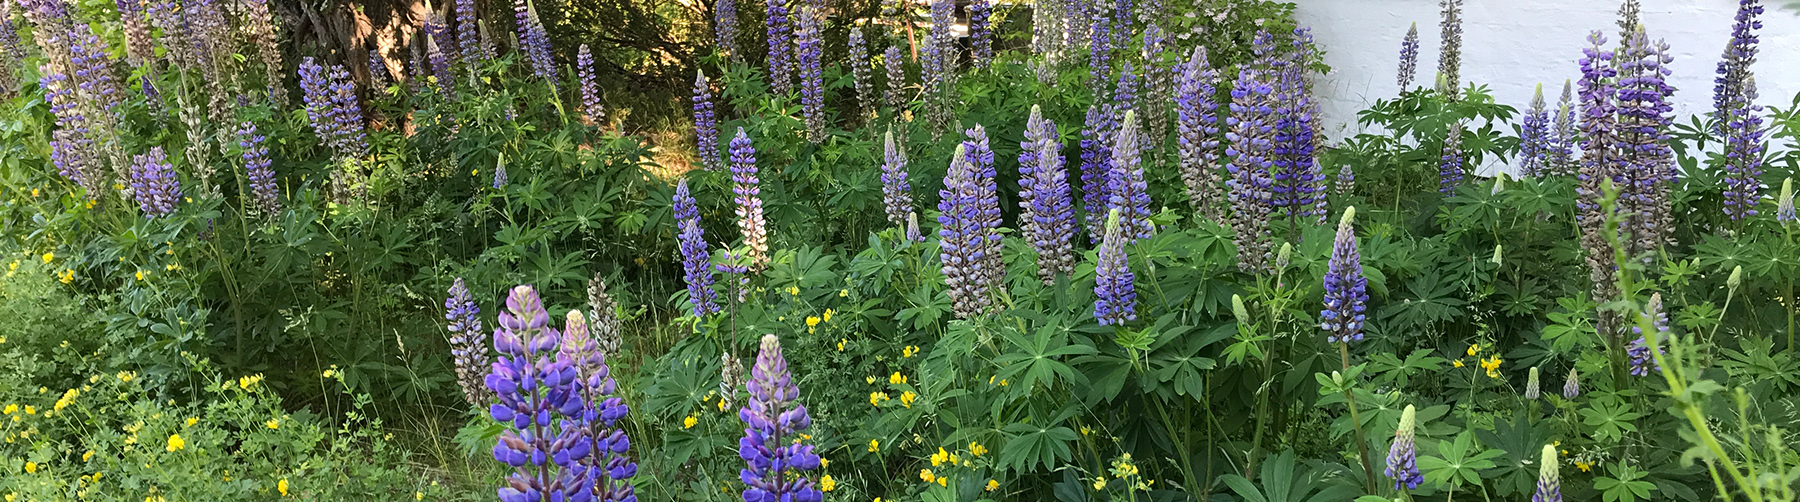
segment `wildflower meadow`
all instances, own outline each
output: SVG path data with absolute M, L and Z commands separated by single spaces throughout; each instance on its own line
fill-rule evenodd
M 1800 170 L 1800 98 L 1758 94 L 1758 71 L 1800 64 L 1765 50 L 1763 20 L 1800 13 L 1773 0 L 1713 0 L 1703 8 L 1733 13 L 1728 37 L 1695 62 L 1642 13 L 1668 0 L 1616 0 L 1618 16 L 1554 58 L 1566 81 L 1538 83 L 1529 102 L 1507 103 L 1462 71 L 1463 56 L 1510 49 L 1464 43 L 1467 0 L 1437 0 L 1441 16 L 1388 35 L 1381 90 L 1353 117 L 1327 117 L 1331 51 L 1288 3 L 1269 0 L 459 0 L 432 2 L 237 0 L 0 0 L 0 495 L 4 501 L 1007 502 L 1796 501 L 1800 494 L 1800 345 L 1796 345 L 1800 243 L 1793 179 Z M 1677 89 L 1677 73 L 1699 71 L 1713 87 Z M 1675 103 L 1711 98 L 1710 107 L 1680 116 Z

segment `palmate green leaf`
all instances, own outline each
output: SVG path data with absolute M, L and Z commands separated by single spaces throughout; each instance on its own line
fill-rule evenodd
M 1391 302 L 1380 310 L 1383 317 L 1409 327 L 1424 328 L 1438 322 L 1450 321 L 1462 312 L 1461 308 L 1467 302 L 1455 296 L 1458 288 L 1454 281 L 1443 281 L 1434 271 L 1414 278 L 1407 286 L 1407 295 L 1396 302 Z
M 1620 402 L 1615 405 L 1608 405 L 1604 403 L 1596 403 L 1591 407 L 1579 409 L 1584 424 L 1594 428 L 1594 435 L 1597 440 L 1604 441 L 1617 441 L 1622 440 L 1626 432 L 1634 432 L 1638 430 L 1633 422 L 1644 415 L 1631 411 L 1632 407 L 1629 402 Z
M 1418 458 L 1417 462 L 1426 480 L 1455 488 L 1468 485 L 1478 486 L 1482 484 L 1480 472 L 1497 467 L 1493 460 L 1503 455 L 1502 451 L 1491 449 L 1474 450 L 1476 446 L 1474 435 L 1470 432 L 1465 431 L 1456 437 L 1454 441 L 1439 441 L 1437 456 L 1423 455 Z
M 1489 480 L 1489 486 L 1502 496 L 1531 493 L 1534 488 L 1538 470 L 1537 464 L 1543 446 L 1553 441 L 1547 421 L 1540 421 L 1534 424 L 1522 413 L 1511 421 L 1495 420 L 1493 430 L 1475 429 L 1476 436 L 1483 444 L 1504 452 L 1503 456 L 1495 460 L 1496 467 L 1482 474 L 1483 479 Z
M 1096 353 L 1094 348 L 1083 344 L 1070 344 L 1068 329 L 1060 319 L 1052 319 L 1029 335 L 1012 330 L 1000 330 L 1012 349 L 995 358 L 994 363 L 1001 368 L 997 378 L 1012 381 L 1009 392 L 1016 396 L 1029 394 L 1040 386 L 1054 389 L 1059 378 L 1073 387 L 1086 387 L 1087 377 L 1063 361 L 1069 358 Z
M 1608 469 L 1609 475 L 1596 478 L 1594 488 L 1601 491 L 1604 502 L 1635 502 L 1639 500 L 1650 500 L 1650 493 L 1658 489 L 1652 482 L 1642 480 L 1647 474 L 1630 465 L 1621 462 L 1610 465 Z
M 1028 472 L 1040 466 L 1047 468 L 1055 466 L 1072 458 L 1071 443 L 1079 439 L 1079 435 L 1067 427 L 1059 425 L 1044 427 L 1029 423 L 1012 423 L 1001 429 L 1006 438 L 1005 444 L 1001 449 L 997 462 L 1001 466 L 1017 472 Z M 1051 423 L 1061 423 L 1060 419 Z M 1071 412 L 1064 412 L 1066 417 Z
M 1294 451 L 1288 450 L 1264 460 L 1256 483 L 1238 474 L 1226 474 L 1218 479 L 1246 502 L 1343 502 L 1353 500 L 1361 491 L 1352 483 L 1347 483 L 1330 471 L 1296 463 Z

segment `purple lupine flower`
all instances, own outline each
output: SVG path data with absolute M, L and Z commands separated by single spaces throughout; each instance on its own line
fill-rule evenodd
M 1223 199 L 1218 172 L 1218 154 L 1219 140 L 1218 105 L 1215 101 L 1216 91 L 1217 71 L 1209 67 L 1204 47 L 1196 47 L 1189 60 L 1179 70 L 1180 75 L 1176 95 L 1179 168 L 1190 202 L 1197 214 L 1215 222 L 1224 222 Z
M 1762 107 L 1753 102 L 1758 98 L 1755 76 L 1746 79 L 1739 97 L 1734 98 L 1724 121 L 1725 143 L 1724 210 L 1734 221 L 1756 216 L 1759 212 L 1756 207 L 1760 199 L 1760 177 L 1763 172 L 1764 154 L 1766 147 L 1764 136 L 1766 132 L 1761 115 Z
M 1100 90 L 1111 72 L 1111 54 L 1113 47 L 1111 31 L 1113 23 L 1107 15 L 1104 9 L 1096 9 L 1098 12 L 1089 12 L 1090 27 L 1088 31 L 1090 35 L 1089 44 L 1089 62 L 1090 72 L 1088 84 L 1089 89 Z
M 737 415 L 746 424 L 745 435 L 739 442 L 739 456 L 748 463 L 740 473 L 740 478 L 746 485 L 742 497 L 745 502 L 821 502 L 823 494 L 806 473 L 820 468 L 821 461 L 811 445 L 799 443 L 798 437 L 811 426 L 811 419 L 804 404 L 799 403 L 800 392 L 791 375 L 778 338 L 770 333 L 761 338 L 760 349 L 747 384 L 750 399 Z
M 1397 80 L 1400 90 L 1405 93 L 1410 87 L 1416 76 L 1418 53 L 1420 46 L 1416 21 L 1414 22 L 1402 42 Z
M 901 50 L 898 45 L 890 45 L 884 52 L 883 57 L 886 80 L 885 100 L 892 114 L 899 116 L 906 107 L 908 100 L 903 93 L 906 82 L 905 75 L 905 68 Z
M 1270 173 L 1272 149 L 1273 109 L 1270 103 L 1272 89 L 1253 68 L 1242 68 L 1234 84 L 1226 133 L 1227 145 L 1225 155 L 1232 159 L 1226 168 L 1230 176 L 1226 183 L 1232 207 L 1230 214 L 1238 251 L 1239 269 L 1246 272 L 1266 270 L 1272 249 L 1269 218 L 1273 210 Z
M 120 26 L 124 36 L 128 62 L 135 67 L 142 67 L 154 60 L 154 45 L 147 20 L 144 2 L 137 0 L 117 0 L 115 4 L 120 15 Z
M 446 52 L 442 50 L 434 37 L 428 34 L 425 39 L 426 51 L 438 92 L 446 100 L 453 99 L 455 81 L 452 77 L 452 63 L 447 57 Z
M 825 138 L 826 120 L 824 106 L 824 87 L 822 73 L 822 58 L 823 42 L 821 33 L 822 13 L 816 9 L 806 8 L 801 10 L 796 42 L 796 58 L 801 86 L 801 96 L 808 140 L 815 144 L 823 142 Z
M 706 169 L 710 171 L 721 169 L 723 162 L 719 148 L 719 134 L 710 84 L 703 71 L 698 71 L 693 90 L 693 104 L 698 153 Z
M 1460 120 L 1450 123 L 1443 142 L 1441 154 L 1439 161 L 1440 177 L 1439 192 L 1447 197 L 1453 194 L 1458 186 L 1463 183 L 1465 172 L 1465 159 L 1461 147 L 1461 138 L 1464 131 L 1464 124 Z
M 130 171 L 133 194 L 139 204 L 141 210 L 147 218 L 153 218 L 171 215 L 175 210 L 177 201 L 181 198 L 179 182 L 161 147 L 153 147 L 145 155 L 136 155 Z
M 1520 137 L 1519 167 L 1521 177 L 1538 177 L 1546 174 L 1549 152 L 1553 148 L 1548 113 L 1543 95 L 1543 90 L 1541 82 L 1537 87 L 1529 109 L 1523 116 Z
M 10 15 L 6 16 L 0 16 L 0 50 L 11 57 L 16 62 L 23 62 L 28 56 L 19 40 L 17 27 L 12 21 Z
M 1612 78 L 1616 75 L 1612 51 L 1604 49 L 1605 37 L 1598 31 L 1592 31 L 1587 38 L 1589 42 L 1579 63 L 1582 74 L 1579 82 L 1582 148 L 1583 152 L 1576 178 L 1578 182 L 1576 205 L 1582 245 L 1585 251 L 1593 297 L 1600 301 L 1611 301 L 1619 296 L 1615 278 L 1614 248 L 1606 232 L 1607 222 L 1612 216 L 1601 205 L 1605 185 L 1615 183 L 1617 173 L 1614 144 L 1617 140 L 1614 131 L 1615 108 Z M 1598 313 L 1596 331 L 1609 339 L 1617 338 L 1619 319 L 1613 313 L 1603 310 Z
M 1655 336 L 1659 342 L 1667 339 L 1670 331 L 1667 314 L 1663 309 L 1660 293 L 1654 293 L 1647 304 L 1644 312 L 1640 315 L 1648 320 L 1654 330 L 1654 334 L 1645 334 L 1640 325 L 1634 325 L 1632 331 L 1640 336 L 1629 345 L 1626 352 L 1630 363 L 1629 373 L 1634 376 L 1647 376 L 1652 369 L 1659 371 L 1662 369 L 1651 354 L 1648 336 Z
M 1566 78 L 1553 121 L 1551 146 L 1546 155 L 1545 163 L 1546 173 L 1551 175 L 1570 176 L 1575 175 L 1575 151 L 1576 139 L 1574 131 L 1576 120 L 1576 110 L 1574 106 L 1571 81 Z
M 1793 185 L 1793 178 L 1784 178 L 1781 192 L 1777 200 L 1777 206 L 1776 221 L 1784 226 L 1788 226 L 1796 221 L 1796 208 L 1795 193 Z
M 247 0 L 241 3 L 244 20 L 257 48 L 258 55 L 264 67 L 265 91 L 271 102 L 277 109 L 285 109 L 288 103 L 288 95 L 282 80 L 282 76 L 285 70 L 282 53 L 276 31 L 280 27 L 279 22 L 271 13 L 266 0 Z M 146 90 L 153 90 L 150 79 L 141 79 Z M 123 3 L 140 3 L 140 0 L 127 0 Z
M 1403 410 L 1397 430 L 1386 461 L 1387 467 L 1384 474 L 1394 479 L 1394 490 L 1415 489 L 1425 481 L 1416 463 L 1415 431 L 1416 427 L 1416 411 L 1413 405 L 1407 405 Z
M 715 4 L 714 9 L 716 45 L 719 51 L 726 53 L 733 60 L 741 60 L 742 56 L 737 43 L 739 34 L 738 19 L 738 10 L 736 0 L 718 0 Z
M 993 39 L 994 35 L 990 22 L 992 8 L 988 0 L 970 0 L 965 8 L 968 16 L 968 31 L 971 43 L 973 62 L 977 68 L 986 69 L 992 64 L 993 54 Z
M 1054 284 L 1056 274 L 1071 275 L 1075 266 L 1071 242 L 1075 229 L 1074 213 L 1062 149 L 1062 144 L 1055 123 L 1041 116 L 1040 108 L 1034 104 L 1021 148 L 1019 177 L 1021 206 L 1020 226 L 1026 239 L 1037 253 L 1038 276 L 1046 285 Z
M 689 193 L 687 182 L 684 178 L 678 181 L 673 200 L 673 210 L 678 229 L 677 235 L 683 260 L 684 278 L 687 285 L 693 315 L 697 318 L 722 311 L 717 302 L 717 294 L 712 288 L 714 280 L 713 271 L 709 265 L 710 255 L 700 223 L 700 218 L 696 202 Z
M 573 360 L 557 356 L 562 335 L 549 325 L 549 316 L 535 288 L 519 285 L 511 290 L 493 336 L 495 350 L 500 354 L 483 383 L 500 400 L 489 408 L 491 418 L 508 425 L 492 451 L 495 459 L 515 469 L 497 495 L 503 502 L 533 502 L 543 500 L 580 500 L 591 491 L 583 461 L 592 451 L 592 442 L 587 439 L 581 417 L 588 408 L 582 397 L 579 374 Z
M 578 47 L 576 66 L 579 83 L 581 121 L 590 126 L 596 126 L 604 121 L 604 108 L 602 103 L 592 54 L 588 44 L 582 44 Z M 702 159 L 713 159 L 706 164 L 710 170 L 717 167 L 717 136 L 715 128 L 712 155 Z M 707 117 L 711 117 L 711 104 L 709 99 L 707 103 L 708 110 Z M 696 100 L 697 121 L 698 130 L 698 108 L 700 104 Z M 704 74 L 699 79 L 704 83 Z M 702 154 L 706 153 L 703 143 Z
M 1661 47 L 1649 39 L 1639 24 L 1616 57 L 1618 76 L 1616 83 L 1617 160 L 1620 166 L 1614 175 L 1621 191 L 1618 210 L 1626 216 L 1625 229 L 1631 236 L 1624 241 L 1627 255 L 1636 257 L 1656 250 L 1669 240 L 1668 228 L 1674 224 L 1669 194 L 1674 178 L 1674 155 L 1667 145 L 1666 127 L 1673 122 L 1672 107 L 1664 99 L 1674 91 L 1664 80 L 1669 71 L 1665 64 L 1671 59 Z
M 926 40 L 926 53 L 922 73 L 927 119 L 936 140 L 951 121 L 952 96 L 955 86 L 955 72 L 958 62 L 958 53 L 953 32 L 955 0 L 931 0 L 930 8 L 931 31 Z
M 877 108 L 872 80 L 872 68 L 867 44 L 860 27 L 852 27 L 848 40 L 849 52 L 849 62 L 858 105 L 861 112 L 858 116 L 865 118 L 873 116 Z
M 896 144 L 894 132 L 890 129 L 884 136 L 884 161 L 882 167 L 881 180 L 883 184 L 884 206 L 886 215 L 890 223 L 896 226 L 904 226 L 906 214 L 913 212 L 913 199 L 907 171 L 908 158 L 904 149 Z
M 1345 163 L 1337 174 L 1334 183 L 1334 188 L 1337 195 L 1341 197 L 1346 197 L 1354 193 L 1355 187 L 1355 177 L 1352 163 Z
M 476 12 L 474 0 L 454 0 L 454 20 L 458 31 L 457 39 L 462 59 L 470 68 L 474 68 L 478 62 L 488 59 L 487 53 L 482 46 L 478 17 Z
M 975 200 L 977 204 L 978 226 L 986 237 L 986 245 L 978 251 L 984 262 L 981 268 L 987 288 L 1000 288 L 1004 280 L 1005 266 L 1003 260 L 1002 236 L 999 232 L 1002 215 L 999 204 L 995 153 L 991 148 L 985 128 L 978 124 L 965 131 L 966 138 L 961 145 L 966 149 L 967 160 L 973 167 L 974 179 L 979 189 L 979 196 Z
M 372 90 L 377 93 L 383 92 L 390 84 L 391 73 L 378 49 L 372 47 L 367 51 L 368 55 L 368 69 L 370 76 L 370 86 Z
M 1577 370 L 1571 369 L 1566 379 L 1562 389 L 1562 396 L 1566 399 L 1572 400 L 1580 396 L 1580 389 L 1579 376 Z
M 424 33 L 428 41 L 443 41 L 443 50 L 445 54 L 441 57 L 447 62 L 445 70 L 448 70 L 447 66 L 458 63 L 458 59 L 460 55 L 457 34 L 451 30 L 447 20 L 445 19 L 444 14 L 433 10 L 424 17 L 423 22 Z
M 1560 490 L 1559 461 L 1557 450 L 1554 445 L 1546 445 L 1542 448 L 1540 471 L 1536 486 L 1536 490 L 1530 502 L 1562 502 L 1563 498 Z
M 983 223 L 981 200 L 984 196 L 977 166 L 970 160 L 967 143 L 957 145 L 940 194 L 939 211 L 941 259 L 946 286 L 956 317 L 966 319 L 987 312 L 993 305 L 987 288 L 989 273 L 984 269 L 990 262 L 985 253 L 989 248 L 989 230 Z
M 1109 213 L 1102 242 L 1097 250 L 1096 278 L 1095 293 L 1097 298 L 1094 309 L 1094 314 L 1102 326 L 1123 326 L 1128 322 L 1136 320 L 1136 294 L 1133 274 L 1130 270 L 1125 245 L 1131 238 L 1126 233 L 1119 208 L 1112 208 Z
M 340 65 L 333 65 L 328 72 L 311 57 L 306 57 L 299 66 L 299 83 L 304 92 L 303 99 L 311 127 L 320 140 L 332 149 L 339 159 L 359 157 L 368 149 L 362 125 L 362 116 L 355 91 L 355 84 L 350 79 L 349 73 Z
M 1136 103 L 1139 84 L 1136 72 L 1130 62 L 1125 62 L 1122 66 L 1108 106 L 1110 124 L 1115 128 L 1123 123 L 1124 116 L 1137 108 Z
M 243 121 L 237 131 L 248 184 L 257 209 L 265 215 L 272 217 L 279 213 L 281 209 L 278 191 L 268 149 L 265 143 L 266 138 L 258 132 L 253 122 Z
M 1102 239 L 1105 209 L 1107 205 L 1107 181 L 1113 155 L 1111 149 L 1113 142 L 1109 114 L 1097 106 L 1089 105 L 1080 143 L 1081 153 L 1081 188 L 1083 195 L 1083 209 L 1086 216 L 1085 225 L 1091 242 L 1097 245 Z
M 1724 134 L 1729 118 L 1744 96 L 1744 87 L 1751 74 L 1750 66 L 1756 61 L 1759 39 L 1755 32 L 1763 27 L 1758 17 L 1765 11 L 1758 0 L 1739 0 L 1730 39 L 1717 66 L 1713 99 L 1715 134 Z
M 523 51 L 529 60 L 534 73 L 537 77 L 554 81 L 556 73 L 547 32 L 545 30 L 531 0 L 514 0 L 514 6 L 519 42 Z
M 479 308 L 462 278 L 457 276 L 450 287 L 445 302 L 447 329 L 450 333 L 449 339 L 459 383 L 467 403 L 478 407 L 493 402 L 494 395 L 482 383 L 487 368 L 492 362 L 483 343 L 483 331 Z
M 1346 209 L 1338 227 L 1332 253 L 1324 279 L 1324 296 L 1325 308 L 1320 312 L 1321 328 L 1328 333 L 1328 343 L 1345 343 L 1362 340 L 1366 306 L 1369 296 L 1367 292 L 1367 280 L 1363 273 L 1360 255 L 1353 226 L 1355 211 L 1354 207 Z
M 1150 200 L 1141 157 L 1143 150 L 1141 146 L 1142 134 L 1138 127 L 1135 111 L 1127 111 L 1115 136 L 1113 159 L 1108 173 L 1107 208 L 1110 214 L 1116 212 L 1124 237 L 1133 242 L 1150 237 L 1154 231 L 1153 224 L 1150 220 Z
M 509 175 L 505 166 L 501 165 L 496 167 L 491 183 L 491 188 L 498 190 L 502 190 L 509 184 Z
M 730 149 L 734 199 L 736 206 L 737 225 L 751 261 L 750 267 L 754 270 L 761 270 L 769 264 L 767 233 L 753 143 L 740 126 L 736 135 L 729 145 Z
M 1461 10 L 1463 0 L 1439 0 L 1442 11 L 1442 18 L 1440 22 L 1441 34 L 1441 42 L 1438 71 L 1439 77 L 1445 82 L 1444 91 L 1449 100 L 1457 100 L 1460 86 L 1460 60 L 1463 30 L 1462 25 Z
M 791 73 L 794 60 L 793 45 L 793 22 L 786 5 L 787 0 L 765 0 L 765 18 L 768 47 L 766 60 L 769 67 L 769 77 L 775 94 L 780 97 L 786 97 L 791 93 L 793 77 Z
M 1315 154 L 1316 140 L 1313 112 L 1314 106 L 1304 73 L 1304 65 L 1311 51 L 1312 36 L 1308 28 L 1301 27 L 1294 30 L 1290 50 L 1271 58 L 1271 69 L 1276 82 L 1271 95 L 1275 103 L 1275 127 L 1272 152 L 1273 202 L 1275 207 L 1286 208 L 1291 224 L 1310 219 L 1323 224 L 1323 180 Z
M 636 475 L 637 465 L 629 458 L 630 441 L 617 423 L 630 412 L 622 398 L 614 396 L 616 385 L 606 361 L 607 352 L 603 348 L 599 333 L 590 334 L 589 326 L 579 310 L 570 310 L 566 317 L 564 335 L 557 352 L 559 360 L 569 360 L 576 370 L 578 391 L 585 405 L 573 423 L 578 424 L 590 446 L 590 454 L 578 463 L 579 468 L 586 471 L 583 482 L 591 488 L 592 500 L 603 502 L 636 501 L 635 488 L 629 480 Z M 578 494 L 572 500 L 584 499 Z

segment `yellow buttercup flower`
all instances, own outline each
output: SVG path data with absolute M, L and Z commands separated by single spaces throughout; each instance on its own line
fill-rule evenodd
M 14 404 L 7 404 L 2 411 L 6 415 L 10 415 L 18 411 L 20 405 Z
M 287 479 L 283 478 L 278 481 L 277 486 L 277 491 L 284 497 L 289 495 L 289 483 Z
M 683 429 L 690 429 L 697 424 L 697 416 L 691 414 L 683 419 Z
M 942 487 L 947 487 L 947 477 L 938 477 L 935 482 Z
M 120 371 L 116 376 L 121 382 L 127 383 L 131 381 L 137 377 L 135 372 Z
M 90 449 L 85 452 L 82 456 L 83 462 L 87 462 L 91 460 L 91 459 L 95 453 L 94 451 Z
M 185 440 L 178 434 L 172 434 L 167 441 L 166 451 L 172 453 L 184 449 L 186 444 Z
M 820 478 L 820 490 L 824 492 L 829 492 L 834 490 L 836 486 L 835 480 L 827 473 Z
M 140 270 L 135 273 L 135 277 L 137 281 L 145 281 L 145 275 L 144 271 Z
M 805 319 L 805 323 L 808 328 L 808 333 L 812 333 L 816 327 L 821 321 L 819 317 L 814 316 L 810 316 Z
M 41 256 L 42 261 L 47 264 L 53 261 L 55 257 L 54 252 L 46 252 Z
M 191 417 L 186 420 L 186 426 L 191 427 L 197 424 L 199 418 L 195 417 Z
M 66 269 L 58 274 L 58 279 L 61 283 L 66 284 L 71 284 L 74 277 L 74 271 L 71 269 Z
M 906 384 L 908 380 L 906 376 L 898 372 L 894 372 L 889 378 L 889 383 L 895 385 L 901 385 Z
M 25 465 L 25 471 L 28 473 L 35 473 L 38 469 L 38 463 L 28 461 Z
M 879 441 L 876 439 L 870 439 L 868 446 L 868 452 L 874 453 L 879 451 Z
M 275 419 L 271 419 L 267 421 L 266 420 L 265 425 L 268 429 L 275 430 L 279 429 L 280 424 L 279 420 Z
M 987 482 L 985 490 L 989 492 L 995 491 L 999 487 L 999 483 L 995 479 L 991 479 Z

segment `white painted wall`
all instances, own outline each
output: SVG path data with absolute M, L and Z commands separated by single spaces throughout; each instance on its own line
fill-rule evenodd
M 1465 0 L 1462 80 L 1487 85 L 1497 101 L 1524 110 L 1529 104 L 1536 84 L 1544 83 L 1546 98 L 1553 107 L 1564 80 L 1579 77 L 1577 62 L 1589 31 L 1599 30 L 1616 46 L 1618 0 Z M 1312 28 L 1333 72 L 1319 80 L 1317 91 L 1323 99 L 1327 134 L 1334 139 L 1357 133 L 1354 114 L 1377 100 L 1397 95 L 1398 48 L 1410 24 L 1418 22 L 1421 42 L 1417 80 L 1429 84 L 1434 77 L 1438 55 L 1440 8 L 1436 0 L 1297 0 L 1299 21 Z M 1650 36 L 1668 40 L 1673 57 L 1671 83 L 1679 89 L 1672 99 L 1679 122 L 1687 122 L 1687 116 L 1711 111 L 1714 68 L 1730 36 L 1737 0 L 1641 0 L 1643 21 Z M 1800 89 L 1800 12 L 1785 6 L 1788 2 L 1765 0 L 1759 57 L 1754 67 L 1763 104 L 1788 107 Z

